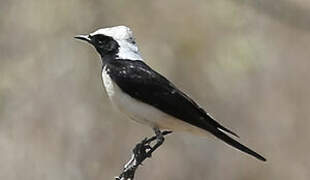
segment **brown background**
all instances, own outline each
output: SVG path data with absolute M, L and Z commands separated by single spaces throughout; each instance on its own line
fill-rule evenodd
M 207 0 L 185 1 L 174 0 L 138 1 L 99 1 L 73 0 L 59 1 L 11 0 L 0 2 L 0 179 L 11 180 L 80 180 L 111 179 L 117 175 L 130 154 L 133 145 L 144 137 L 152 135 L 152 131 L 144 126 L 132 123 L 112 108 L 102 87 L 100 75 L 100 59 L 93 48 L 72 38 L 76 34 L 92 32 L 98 28 L 124 24 L 131 27 L 134 32 L 143 57 L 147 63 L 167 77 L 204 107 L 223 124 L 235 131 L 241 136 L 241 141 L 267 157 L 268 163 L 262 163 L 227 146 L 221 142 L 184 134 L 173 134 L 155 154 L 152 160 L 147 160 L 144 166 L 137 171 L 137 179 L 212 179 L 216 180 L 231 179 L 276 180 L 290 179 L 307 180 L 310 176 L 310 134 L 309 130 L 310 84 L 310 4 L 308 0 L 244 1 L 238 0 Z

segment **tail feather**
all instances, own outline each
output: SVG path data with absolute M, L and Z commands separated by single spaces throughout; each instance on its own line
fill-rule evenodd
M 247 147 L 243 145 L 237 141 L 227 135 L 220 130 L 216 129 L 217 128 L 212 128 L 212 130 L 209 130 L 213 135 L 222 140 L 228 144 L 241 151 L 253 156 L 258 159 L 262 161 L 266 161 L 266 158 L 265 158 L 259 154 Z
M 232 135 L 233 135 L 238 138 L 240 138 L 239 135 L 238 135 L 234 132 L 230 130 L 219 124 L 217 128 L 220 130 L 224 131 L 231 134 Z

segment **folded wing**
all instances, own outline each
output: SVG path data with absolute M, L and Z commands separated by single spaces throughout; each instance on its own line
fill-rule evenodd
M 257 153 L 236 141 L 224 133 L 225 132 L 235 136 L 240 137 L 237 134 L 226 128 L 217 122 L 190 98 L 178 89 L 169 81 L 161 75 L 153 70 L 142 61 L 122 60 L 115 60 L 107 65 L 113 67 L 111 67 L 109 73 L 114 82 L 116 82 L 121 89 L 132 97 L 140 101 L 148 104 L 168 114 L 211 133 L 218 138 L 230 145 L 263 161 L 267 160 Z

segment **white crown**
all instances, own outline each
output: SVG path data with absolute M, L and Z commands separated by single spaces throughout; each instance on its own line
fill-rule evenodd
M 124 26 L 114 26 L 116 27 L 104 28 L 100 29 L 90 34 L 92 36 L 100 34 L 112 37 L 113 38 L 116 40 L 120 40 L 133 39 L 133 32 L 128 27 Z

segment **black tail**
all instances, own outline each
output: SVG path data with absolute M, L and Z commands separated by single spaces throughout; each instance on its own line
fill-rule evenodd
M 215 128 L 210 129 L 209 130 L 213 135 L 222 140 L 228 144 L 232 146 L 241 151 L 253 156 L 262 161 L 266 161 L 266 159 L 262 156 L 245 146 L 241 144 L 221 131 Z

